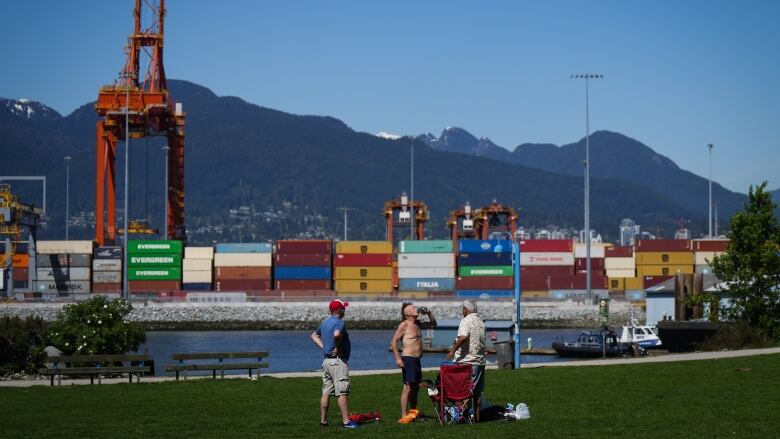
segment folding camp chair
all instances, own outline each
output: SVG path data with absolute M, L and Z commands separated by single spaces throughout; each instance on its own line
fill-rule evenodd
M 472 408 L 473 386 L 471 379 L 472 367 L 468 365 L 446 363 L 441 365 L 438 379 L 429 389 L 429 395 L 431 399 L 439 421 L 442 425 L 462 422 L 473 423 L 473 412 Z

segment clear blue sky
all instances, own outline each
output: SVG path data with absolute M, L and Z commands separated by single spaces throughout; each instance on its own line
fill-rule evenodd
M 706 143 L 716 144 L 713 166 L 716 179 L 730 189 L 745 192 L 749 184 L 768 179 L 771 190 L 780 185 L 780 1 L 488 1 L 241 1 L 169 0 L 166 27 L 166 70 L 169 78 L 186 79 L 208 87 L 220 95 L 236 95 L 256 104 L 295 113 L 333 115 L 359 131 L 416 134 L 430 131 L 437 135 L 445 126 L 459 126 L 511 149 L 523 142 L 571 143 L 584 135 L 584 84 L 569 78 L 572 73 L 595 72 L 606 76 L 591 87 L 591 128 L 617 131 L 640 140 L 696 174 L 707 176 Z M 99 85 L 112 83 L 124 60 L 123 48 L 131 28 L 132 0 L 47 1 L 4 2 L 2 7 L 0 97 L 37 99 L 64 114 L 95 98 Z

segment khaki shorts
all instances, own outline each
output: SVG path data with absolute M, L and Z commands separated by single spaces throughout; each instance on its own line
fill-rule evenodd
M 322 364 L 323 370 L 322 382 L 323 380 L 322 394 L 334 396 L 347 395 L 350 389 L 349 371 L 347 363 L 339 358 L 325 358 Z

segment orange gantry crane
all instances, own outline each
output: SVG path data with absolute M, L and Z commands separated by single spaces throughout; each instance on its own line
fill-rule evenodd
M 479 210 L 472 211 L 471 204 L 467 202 L 462 209 L 458 209 L 451 212 L 448 222 L 448 226 L 450 229 L 451 238 L 453 242 L 453 248 L 458 249 L 458 241 L 461 239 L 479 239 L 478 231 L 475 228 L 475 220 L 479 214 Z
M 387 224 L 386 234 L 387 240 L 394 244 L 394 229 L 402 227 L 411 228 L 412 210 L 414 210 L 415 224 L 415 235 L 414 239 L 421 240 L 424 238 L 424 224 L 429 218 L 429 213 L 427 205 L 424 202 L 417 200 L 410 201 L 405 192 L 399 198 L 387 201 L 385 203 L 383 211 Z
M 478 210 L 476 216 L 474 223 L 474 228 L 476 229 L 478 238 L 484 240 L 493 239 L 500 235 L 513 241 L 515 240 L 516 224 L 518 216 L 515 210 L 512 207 L 501 205 L 495 199 L 491 204 Z
M 150 137 L 166 137 L 169 149 L 167 168 L 168 175 L 167 238 L 185 240 L 184 208 L 184 136 L 185 116 L 180 105 L 170 99 L 163 63 L 165 0 L 160 0 L 159 4 L 145 0 L 136 0 L 134 12 L 134 32 L 129 37 L 126 62 L 117 81 L 113 85 L 101 87 L 95 108 L 99 116 L 97 124 L 96 225 L 96 240 L 99 245 L 114 244 L 117 233 L 115 213 L 116 207 L 115 165 L 118 140 L 127 141 L 125 133 L 126 128 L 131 139 Z M 143 28 L 141 22 L 142 12 L 154 17 L 150 26 Z M 146 70 L 143 78 L 140 76 L 143 56 Z

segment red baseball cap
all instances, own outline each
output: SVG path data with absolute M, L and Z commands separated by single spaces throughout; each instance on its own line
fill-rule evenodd
M 332 312 L 345 308 L 349 306 L 349 302 L 344 302 L 339 299 L 335 299 L 330 302 L 329 306 L 329 310 Z

